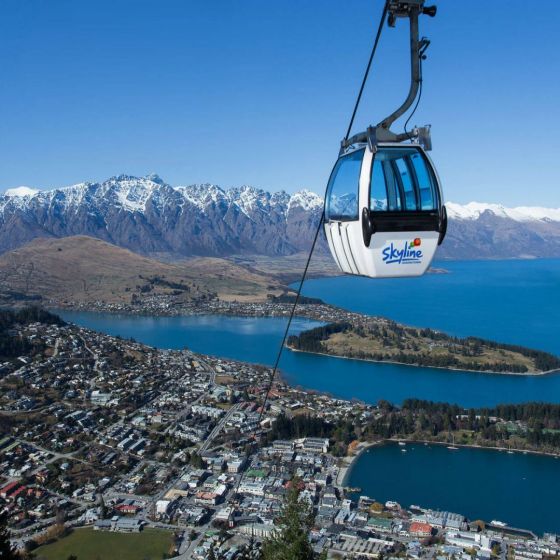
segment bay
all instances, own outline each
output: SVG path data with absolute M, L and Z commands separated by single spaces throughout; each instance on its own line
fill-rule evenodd
M 371 448 L 361 454 L 348 472 L 345 484 L 362 489 L 362 493 L 382 502 L 393 499 L 405 507 L 415 504 L 422 507 L 465 514 L 469 519 L 499 520 L 518 528 L 530 529 L 538 533 L 560 531 L 560 523 L 556 508 L 560 498 L 560 487 L 557 483 L 560 467 L 560 461 L 551 457 L 518 453 L 510 454 L 493 450 L 463 448 L 453 451 L 441 445 L 426 446 L 421 443 L 408 443 L 405 449 L 396 444 L 389 443 Z
M 438 328 L 455 335 L 472 335 L 534 347 L 560 354 L 560 338 L 559 334 L 560 300 L 557 295 L 560 285 L 560 260 L 533 261 L 489 261 L 445 262 L 448 274 L 430 274 L 420 278 L 382 280 L 348 277 L 310 280 L 305 285 L 304 293 L 351 310 L 385 316 L 408 324 Z M 356 361 L 285 351 L 280 364 L 281 372 L 290 383 L 349 399 L 356 398 L 373 404 L 382 399 L 398 404 L 410 397 L 455 403 L 475 407 L 531 401 L 560 402 L 560 375 L 520 376 L 453 371 L 430 368 Z M 144 317 L 62 311 L 62 316 L 81 325 L 112 334 L 127 337 L 161 348 L 189 348 L 199 352 L 268 365 L 273 364 L 285 326 L 285 318 L 251 318 L 204 316 L 174 317 Z M 292 330 L 294 334 L 319 323 L 296 318 Z
M 492 406 L 496 404 L 535 401 L 560 402 L 560 375 L 534 376 L 517 376 L 451 371 L 440 369 L 357 361 L 284 350 L 280 366 L 282 376 L 292 384 L 329 393 L 338 397 L 375 403 L 382 399 L 398 404 L 410 397 L 460 404 L 467 407 Z M 58 311 L 64 319 L 98 331 L 133 339 L 159 348 L 182 349 L 186 347 L 198 352 L 261 364 L 270 365 L 274 362 L 285 327 L 285 318 L 248 318 L 213 316 L 167 317 L 144 317 L 85 312 Z M 298 319 L 294 323 L 293 333 L 315 326 L 316 322 Z

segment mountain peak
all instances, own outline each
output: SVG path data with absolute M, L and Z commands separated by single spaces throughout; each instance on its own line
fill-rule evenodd
M 10 197 L 19 197 L 32 196 L 39 192 L 39 190 L 30 187 L 24 186 L 20 186 L 13 188 L 7 189 L 4 193 L 5 196 Z
M 302 207 L 306 211 L 310 211 L 319 208 L 323 206 L 323 198 L 314 192 L 306 189 L 302 189 L 291 196 L 289 207 L 298 206 Z
M 166 183 L 165 182 L 159 175 L 155 173 L 151 173 L 151 174 L 145 176 L 145 179 L 158 184 L 160 185 L 164 185 Z

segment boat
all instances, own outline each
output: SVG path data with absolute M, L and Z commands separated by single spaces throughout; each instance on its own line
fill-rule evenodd
M 398 444 L 400 446 L 406 446 L 406 442 L 402 441 L 399 441 Z
M 507 527 L 507 523 L 497 520 L 492 520 L 490 524 L 498 527 Z
M 455 446 L 454 437 L 454 435 L 452 435 L 453 441 L 452 439 L 452 444 L 451 446 L 447 446 L 447 449 L 452 450 L 458 450 L 459 448 Z

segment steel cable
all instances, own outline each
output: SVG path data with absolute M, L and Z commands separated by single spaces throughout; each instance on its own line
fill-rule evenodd
M 260 410 L 256 427 L 252 434 L 252 438 L 256 440 L 257 432 L 262 420 L 276 376 L 277 372 L 289 333 L 289 332 L 301 294 L 311 261 L 324 220 L 325 212 L 324 206 L 317 226 L 313 240 L 299 284 L 295 298 L 275 361 L 273 365 L 264 397 Z M 385 21 L 387 16 L 389 0 L 386 0 L 384 6 L 371 53 L 357 98 L 347 131 L 345 141 L 349 137 L 365 86 L 369 73 L 377 48 Z M 244 473 L 242 472 L 236 485 L 232 497 L 236 495 L 244 477 Z M 325 191 L 324 203 L 325 205 L 327 193 Z
M 361 99 L 369 73 L 378 45 L 386 18 L 388 10 L 389 0 L 386 0 L 374 42 L 370 56 L 358 95 L 344 140 L 349 138 L 354 121 Z

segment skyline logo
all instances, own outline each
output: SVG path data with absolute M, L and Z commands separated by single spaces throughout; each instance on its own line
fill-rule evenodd
M 416 238 L 411 241 L 405 241 L 399 246 L 392 242 L 387 246 L 382 249 L 383 261 L 386 264 L 418 264 L 422 262 L 423 252 L 420 248 L 422 243 L 420 238 Z

